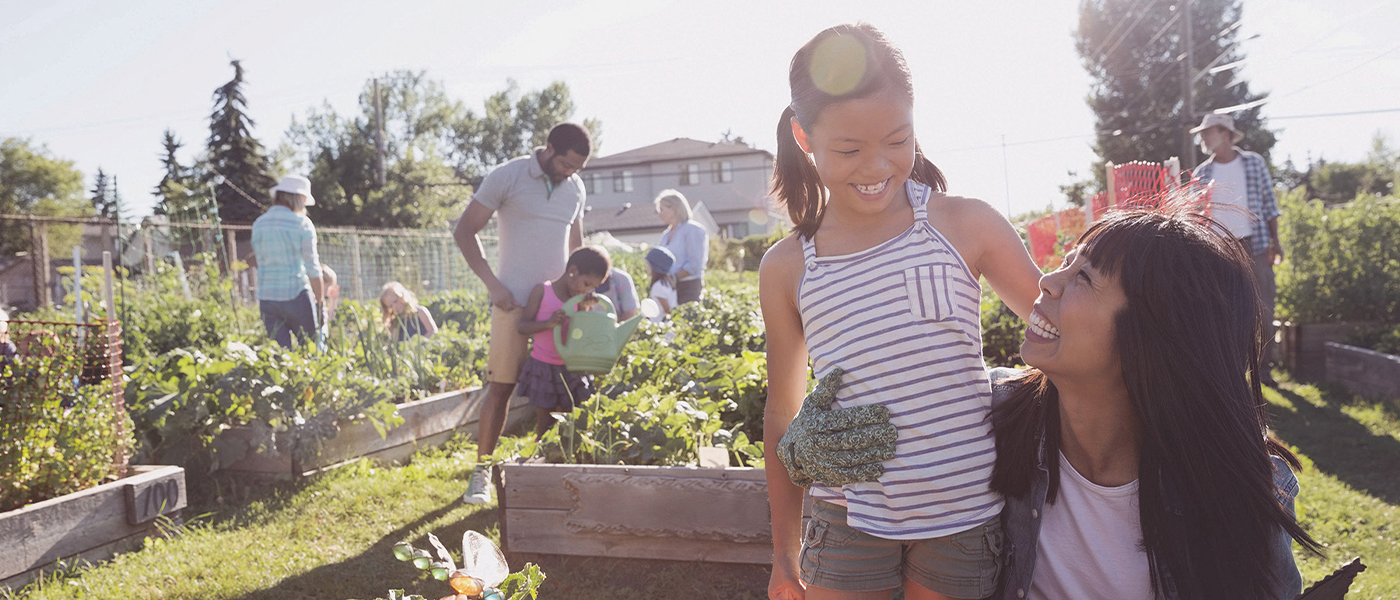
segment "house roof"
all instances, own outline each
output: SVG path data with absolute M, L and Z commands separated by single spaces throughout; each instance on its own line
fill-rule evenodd
M 670 140 L 590 160 L 586 165 L 585 172 L 592 171 L 597 169 L 648 163 L 700 158 L 707 158 L 755 153 L 769 155 L 767 151 L 753 148 L 740 144 L 721 142 L 707 142 L 686 138 L 677 138 Z
M 587 230 L 592 231 L 646 229 L 651 228 L 660 229 L 666 227 L 651 203 L 636 203 L 624 210 L 622 206 L 590 202 L 584 221 Z M 772 213 L 772 200 L 767 197 L 757 199 L 745 198 L 726 189 L 725 193 L 703 196 L 696 194 L 686 196 L 693 205 L 702 203 L 713 216 L 717 223 L 721 225 L 746 220 L 754 209 Z

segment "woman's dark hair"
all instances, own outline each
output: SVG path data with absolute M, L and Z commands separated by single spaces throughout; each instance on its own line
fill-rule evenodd
M 1313 553 L 1320 547 L 1276 499 L 1271 453 L 1299 468 L 1298 460 L 1268 434 L 1260 374 L 1264 331 L 1250 259 L 1241 245 L 1208 219 L 1182 211 L 1162 212 L 1133 211 L 1112 214 L 1089 228 L 1078 241 L 1091 265 L 1118 281 L 1128 301 L 1115 318 L 1115 339 L 1128 396 L 1143 425 L 1139 471 L 1139 506 L 1141 526 L 1155 590 L 1168 581 L 1180 598 L 1265 598 L 1280 574 L 1271 572 L 1269 542 L 1279 527 Z M 992 413 L 998 456 L 991 487 L 1005 495 L 1019 498 L 1028 492 L 1036 468 L 1042 430 L 1045 462 L 1050 469 L 1049 503 L 1054 501 L 1058 487 L 1059 417 L 1057 389 L 1044 373 L 1033 369 L 1019 378 L 1020 387 Z
M 555 152 L 562 154 L 571 151 L 583 157 L 588 157 L 591 151 L 591 136 L 587 129 L 575 123 L 565 122 L 557 125 L 552 128 L 547 137 L 547 144 L 553 148 Z
M 602 246 L 582 246 L 572 252 L 566 264 L 566 268 L 573 267 L 580 275 L 593 275 L 606 278 L 610 274 L 611 264 L 608 252 Z
M 820 225 L 828 196 L 815 167 L 793 137 L 790 120 L 795 116 L 803 129 L 809 132 L 816 126 L 821 110 L 834 103 L 867 97 L 888 89 L 895 89 L 912 103 L 914 96 L 909 68 L 901 51 L 892 45 L 880 30 L 866 23 L 838 25 L 820 32 L 794 55 L 790 67 L 791 103 L 783 112 L 777 127 L 778 142 L 773 179 L 773 192 L 786 207 L 799 235 L 810 238 Z M 946 182 L 941 171 L 924 156 L 915 140 L 915 162 L 911 178 L 938 191 L 946 190 Z M 814 67 L 813 57 L 822 55 Z

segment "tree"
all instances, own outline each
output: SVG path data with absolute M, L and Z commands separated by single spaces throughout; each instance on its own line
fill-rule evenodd
M 1298 171 L 1290 159 L 1280 170 L 1278 184 L 1289 189 L 1304 188 L 1304 198 L 1322 200 L 1325 204 L 1332 205 L 1350 202 L 1362 196 L 1395 196 L 1400 182 L 1400 151 L 1390 149 L 1386 136 L 1378 132 L 1373 138 L 1371 150 L 1365 160 L 1356 163 L 1330 162 L 1323 159 L 1309 160 L 1305 171 Z
M 574 109 L 566 86 L 560 81 L 541 91 L 519 94 L 513 85 L 488 99 L 486 115 L 481 117 L 447 95 L 443 86 L 420 71 L 395 71 L 378 79 L 383 119 L 382 131 L 386 177 L 382 188 L 377 181 L 375 81 L 367 81 L 361 95 L 358 115 L 342 116 L 328 105 L 308 112 L 303 119 L 295 119 L 287 134 L 297 167 L 308 173 L 318 203 L 307 210 L 317 223 L 379 227 L 440 227 L 461 213 L 473 187 L 489 168 L 543 145 L 550 127 L 568 118 Z
M 1194 0 L 1190 7 L 1191 49 L 1187 50 L 1182 0 L 1172 4 L 1159 0 L 1085 0 L 1081 5 L 1081 18 L 1075 46 L 1094 82 L 1087 101 L 1096 116 L 1096 151 L 1101 160 L 1093 166 L 1098 189 L 1104 186 L 1103 161 L 1121 163 L 1135 160 L 1161 162 L 1173 156 L 1181 158 L 1183 170 L 1195 167 L 1183 153 L 1183 140 L 1187 130 L 1198 124 L 1202 115 L 1216 109 L 1240 105 L 1260 99 L 1231 67 L 1211 74 L 1213 67 L 1233 65 L 1245 58 L 1236 39 L 1242 11 L 1240 0 Z M 1268 157 L 1275 140 L 1257 106 L 1232 113 L 1238 128 L 1246 135 L 1240 146 Z M 1185 104 L 1183 82 L 1188 71 L 1194 79 L 1191 111 Z
M 276 182 L 271 173 L 271 166 L 263 146 L 250 132 L 255 123 L 246 113 L 247 102 L 242 90 L 244 72 L 239 60 L 233 60 L 234 78 L 214 91 L 215 109 L 210 118 L 210 135 L 208 139 L 205 171 L 202 183 L 216 182 L 216 200 L 222 222 L 248 224 L 259 216 L 268 200 L 264 198 Z
M 97 215 L 102 218 L 114 220 L 118 218 L 120 198 L 117 189 L 115 176 L 109 177 L 99 166 L 94 184 L 94 188 L 90 190 L 91 196 L 90 201 Z
M 157 215 L 164 215 L 176 222 L 193 220 L 197 217 L 198 205 L 205 200 L 194 193 L 199 184 L 191 169 L 182 165 L 177 156 L 177 152 L 184 146 L 168 128 L 164 133 L 162 145 L 164 150 L 161 160 L 164 168 L 164 175 L 153 191 L 157 201 L 153 212 Z
M 75 169 L 72 162 L 52 157 L 45 146 L 33 146 L 28 139 L 8 138 L 0 142 L 0 214 L 32 214 L 48 216 L 86 216 L 92 214 L 92 207 L 84 197 L 82 173 Z M 0 252 L 9 254 L 25 250 L 29 247 L 29 232 L 24 222 L 0 219 Z M 59 256 L 71 245 L 51 237 L 50 251 Z
M 516 157 L 528 154 L 533 148 L 545 145 L 548 133 L 553 126 L 570 119 L 575 110 L 570 91 L 565 82 L 557 81 L 541 90 L 520 94 L 515 80 L 508 80 L 506 89 L 486 99 L 484 115 L 479 119 L 470 113 L 454 127 L 455 158 L 459 176 L 477 182 L 488 169 Z M 582 125 L 590 131 L 593 143 L 593 155 L 597 156 L 601 141 L 601 122 L 595 119 L 585 119 Z

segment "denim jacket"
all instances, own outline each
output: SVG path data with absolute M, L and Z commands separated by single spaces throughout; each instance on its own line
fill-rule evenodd
M 1027 495 L 1020 498 L 1007 497 L 1002 515 L 1006 544 L 1003 556 L 1005 562 L 998 592 L 992 597 L 1001 600 L 1021 600 L 1029 594 L 1035 565 L 1041 515 L 1045 505 L 1049 484 L 1049 476 L 1043 430 L 1039 436 L 1040 446 L 1036 476 Z M 1280 528 L 1271 546 L 1272 559 L 1284 568 L 1280 570 L 1285 574 L 1275 591 L 1274 597 L 1283 600 L 1293 599 L 1301 592 L 1302 581 L 1292 555 L 1292 538 Z M 1274 456 L 1274 485 L 1280 501 L 1293 515 L 1295 497 L 1299 490 L 1298 481 L 1283 458 Z M 1020 372 L 1013 369 L 997 368 L 991 370 L 991 376 L 994 407 L 1007 399 L 1016 386 L 996 383 Z M 1167 600 L 1178 600 L 1177 595 L 1168 574 L 1163 573 L 1164 582 L 1158 582 L 1159 595 Z M 1166 490 L 1168 509 L 1180 516 L 1180 509 L 1172 506 L 1173 490 Z

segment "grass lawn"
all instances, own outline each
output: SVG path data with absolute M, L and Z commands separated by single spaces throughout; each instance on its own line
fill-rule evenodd
M 1321 390 L 1316 386 L 1285 383 L 1277 390 L 1265 389 L 1277 435 L 1302 457 L 1305 468 L 1299 475 L 1301 489 L 1297 506 L 1299 516 L 1306 529 L 1324 545 L 1328 556 L 1321 558 L 1294 550 L 1305 582 L 1311 583 L 1358 555 L 1368 567 L 1355 581 L 1347 598 L 1387 599 L 1400 598 L 1400 396 L 1381 402 L 1364 400 L 1338 390 Z
M 35 600 L 67 598 L 312 599 L 338 600 L 384 597 L 391 588 L 438 598 L 449 592 L 447 586 L 392 558 L 390 547 L 402 539 L 427 548 L 426 532 L 434 532 L 453 548 L 467 527 L 496 537 L 497 517 L 494 507 L 466 507 L 459 502 L 473 450 L 468 442 L 457 442 L 447 448 L 421 453 L 409 466 L 385 468 L 361 461 L 311 479 L 260 491 L 243 506 L 198 519 L 176 538 L 151 541 L 144 550 L 91 568 L 70 570 L 19 592 L 17 597 Z M 1360 555 L 1370 568 L 1359 576 L 1348 598 L 1400 598 L 1400 407 L 1400 400 L 1379 403 L 1350 398 L 1338 392 L 1287 383 L 1279 390 L 1266 390 L 1279 436 L 1304 458 L 1299 512 L 1307 529 L 1328 547 L 1327 558 L 1298 555 L 1305 582 L 1313 582 L 1352 557 Z M 551 600 L 760 599 L 766 597 L 767 568 L 655 561 L 536 557 L 548 576 L 540 595 Z

